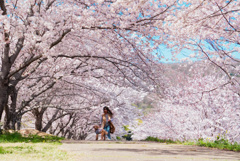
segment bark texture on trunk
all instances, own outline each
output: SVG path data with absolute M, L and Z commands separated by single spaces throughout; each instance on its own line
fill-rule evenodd
M 42 129 L 42 123 L 43 115 L 46 109 L 47 108 L 41 108 L 43 109 L 38 110 L 40 109 L 33 109 L 32 112 L 34 115 L 36 120 L 35 121 L 35 129 L 41 131 Z
M 11 86 L 10 88 L 9 86 L 9 90 L 8 92 L 11 99 L 11 104 L 8 106 L 4 106 L 6 107 L 5 109 L 6 113 L 4 125 L 4 129 L 11 129 L 15 130 L 16 129 L 16 125 L 18 117 L 16 112 L 17 100 L 17 91 L 15 87 L 16 86 Z
M 0 95 L 0 119 L 1 121 L 2 117 L 3 112 L 7 105 L 8 101 L 8 86 L 3 82 L 5 81 L 0 80 L 0 92 L 1 90 Z

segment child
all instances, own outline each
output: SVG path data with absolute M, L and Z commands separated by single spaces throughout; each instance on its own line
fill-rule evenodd
M 101 140 L 105 140 L 106 138 L 105 134 L 106 135 L 109 133 L 103 129 L 99 128 L 99 126 L 98 125 L 94 125 L 93 127 L 95 130 L 96 136 L 96 140 L 98 140 L 98 134 L 101 134 Z

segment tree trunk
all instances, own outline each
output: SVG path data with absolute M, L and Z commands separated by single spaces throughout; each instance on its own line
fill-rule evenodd
M 6 15 L 7 14 L 7 10 L 5 6 L 4 0 L 0 0 L 0 7 L 3 12 L 2 15 Z
M 12 65 L 19 54 L 23 46 L 24 39 L 23 37 L 18 39 L 16 50 L 13 54 L 12 52 L 10 57 L 9 55 L 10 53 L 10 42 L 9 40 L 10 34 L 9 32 L 4 30 L 4 38 L 5 42 L 4 49 L 2 53 L 1 60 L 0 82 L 0 120 L 1 120 L 4 108 L 5 110 L 6 108 L 6 115 L 5 119 L 6 123 L 5 127 L 8 129 L 15 129 L 16 119 L 16 115 L 15 117 L 16 111 L 17 92 L 15 89 L 16 84 L 11 87 L 9 87 L 10 83 L 10 77 L 14 75 L 13 74 L 9 76 Z M 4 1 L 5 0 L 0 0 L 0 6 L 3 11 L 3 15 L 7 15 L 5 6 Z M 12 104 L 9 110 L 8 102 L 9 94 L 11 94 Z
M 8 43 L 9 37 L 9 33 L 5 32 L 4 33 L 4 38 L 6 43 L 4 47 L 4 53 L 3 51 L 1 59 L 2 63 L 1 65 L 0 80 L 0 114 L 0 119 L 1 121 L 3 111 L 7 104 L 8 100 L 8 90 L 9 80 L 8 75 L 11 68 L 11 65 L 9 56 L 10 48 L 10 44 Z M 4 3 L 5 2 L 1 0 L 1 7 L 5 6 Z M 1 9 L 4 10 L 4 8 Z
M 64 123 L 59 124 L 60 129 L 58 133 L 56 134 L 57 136 L 61 133 L 63 137 L 64 135 L 65 128 L 69 125 L 69 124 L 73 117 L 73 116 L 74 115 L 70 114 L 68 122 L 64 125 L 62 124 Z
M 50 134 L 53 134 L 54 135 L 59 127 L 60 124 L 58 123 L 56 127 L 53 129 L 52 125 L 50 129 Z
M 4 109 L 5 113 L 4 122 L 3 129 L 7 130 L 10 129 L 8 125 L 9 125 L 9 122 L 8 121 L 10 120 L 9 116 L 10 118 L 9 113 L 9 109 L 8 105 L 5 105 Z
M 66 138 L 66 135 L 71 131 L 68 129 L 66 129 L 63 135 L 64 138 Z
M 71 139 L 73 135 L 74 134 L 70 131 L 69 130 L 67 139 Z
M 57 109 L 51 119 L 51 120 L 48 121 L 48 122 L 42 130 L 44 132 L 45 132 L 50 128 L 52 124 L 55 120 L 58 114 L 59 110 Z
M 83 131 L 82 130 L 78 136 L 77 140 L 85 140 L 88 135 L 86 135 L 88 134 Z
M 41 131 L 42 127 L 42 114 L 41 116 L 40 114 L 36 116 L 35 127 L 35 129 Z
M 22 115 L 18 115 L 17 118 L 17 130 L 20 130 L 21 128 L 21 123 Z
M 8 100 L 8 85 L 4 83 L 6 82 L 4 80 L 0 80 L 0 92 L 1 90 L 0 95 L 0 120 L 1 120 L 4 109 L 5 108 L 6 108 Z
M 46 109 L 47 108 L 42 108 L 39 112 L 39 109 L 33 109 L 32 112 L 34 115 L 36 120 L 35 121 L 35 129 L 41 131 L 42 129 L 42 121 L 44 112 Z
M 4 127 L 4 129 L 11 129 L 15 130 L 15 126 L 17 122 L 16 110 L 17 100 L 17 91 L 15 87 L 16 86 L 12 86 L 10 87 L 9 88 L 9 92 L 8 92 L 10 95 L 11 99 L 11 103 L 10 107 L 8 106 L 7 105 L 5 109 L 6 113 Z

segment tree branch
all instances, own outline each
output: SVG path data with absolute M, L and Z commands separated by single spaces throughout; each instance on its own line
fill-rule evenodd
M 206 56 L 209 61 L 218 67 L 227 75 L 230 80 L 231 80 L 231 77 L 226 70 L 215 62 L 211 60 L 209 56 L 208 55 L 199 44 L 197 44 L 201 50 L 204 55 Z
M 17 69 L 9 74 L 8 78 L 12 77 L 14 74 L 25 68 L 35 61 L 41 58 L 42 56 L 42 54 L 39 55 L 31 59 Z
M 50 45 L 50 49 L 60 43 L 65 36 L 70 32 L 71 32 L 71 29 L 65 29 L 67 30 L 63 31 L 62 35 L 55 41 Z
M 16 46 L 16 50 L 12 56 L 10 56 L 10 61 L 11 65 L 14 63 L 21 50 L 23 47 L 24 39 L 26 38 L 23 37 L 21 38 L 19 38 L 17 43 Z
M 3 11 L 2 15 L 7 15 L 7 10 L 5 6 L 4 0 L 0 0 L 0 6 L 2 11 Z

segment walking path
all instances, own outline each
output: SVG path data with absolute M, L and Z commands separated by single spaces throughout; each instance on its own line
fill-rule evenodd
M 106 141 L 76 141 L 72 142 L 66 140 L 60 148 L 74 154 L 77 161 L 240 161 L 240 153 L 236 152 L 214 149 L 203 147 L 183 145 L 173 144 L 154 143 L 146 142 L 128 142 Z

